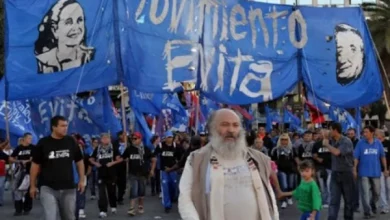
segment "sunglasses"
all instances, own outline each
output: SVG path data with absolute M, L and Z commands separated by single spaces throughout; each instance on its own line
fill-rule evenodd
M 280 139 L 283 141 L 288 141 L 288 139 Z
M 132 138 L 132 140 L 138 140 L 140 138 Z

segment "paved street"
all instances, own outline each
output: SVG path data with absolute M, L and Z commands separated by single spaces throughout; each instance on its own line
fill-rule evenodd
M 136 216 L 131 219 L 138 220 L 151 220 L 155 219 L 170 220 L 180 220 L 177 210 L 176 205 L 170 214 L 165 214 L 160 202 L 160 200 L 156 197 L 148 197 L 146 201 L 145 210 L 145 214 L 141 216 Z M 13 211 L 12 198 L 9 190 L 5 195 L 5 205 L 2 207 L 0 207 L 0 220 L 31 220 L 36 219 L 41 220 L 40 215 L 41 211 L 41 207 L 39 201 L 35 201 L 34 208 L 30 215 L 28 216 L 13 217 Z M 99 219 L 98 214 L 97 201 L 88 200 L 86 210 L 87 215 L 87 219 L 91 220 L 95 220 Z M 299 213 L 294 206 L 292 206 L 287 209 L 281 211 L 281 220 L 299 220 Z M 110 215 L 105 219 L 109 220 L 112 219 L 119 220 L 130 219 L 126 214 L 128 207 L 127 205 L 118 207 L 118 213 L 114 216 Z M 376 219 L 379 220 L 387 220 L 390 218 L 390 214 L 386 215 L 378 215 Z M 322 215 L 321 220 L 326 220 L 326 210 L 322 211 Z M 357 219 L 362 219 L 361 214 L 356 214 Z M 341 216 L 339 219 L 342 220 Z

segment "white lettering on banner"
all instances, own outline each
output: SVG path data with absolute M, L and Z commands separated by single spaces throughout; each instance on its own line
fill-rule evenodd
M 187 40 L 175 40 L 166 42 L 165 48 L 163 54 L 163 59 L 167 61 L 166 67 L 167 73 L 167 81 L 163 89 L 172 91 L 177 88 L 181 87 L 181 83 L 173 80 L 173 71 L 174 69 L 186 67 L 190 69 L 196 70 L 198 66 L 197 67 L 198 56 L 198 52 L 201 51 L 199 47 L 201 47 L 200 44 Z M 172 58 L 172 50 L 177 48 L 181 45 L 187 45 L 187 46 L 191 45 L 192 47 L 191 54 L 189 55 L 175 56 L 177 57 Z M 196 71 L 193 71 L 193 79 L 196 80 Z
M 20 101 L 10 101 L 8 102 L 4 101 L 1 103 L 0 110 L 0 114 L 4 119 L 6 111 L 8 114 L 8 120 L 11 125 L 16 127 L 23 131 L 25 130 L 25 125 L 31 122 L 31 113 L 30 106 L 28 103 L 24 103 Z M 6 110 L 7 107 L 7 112 Z
M 217 64 L 217 83 L 213 86 L 214 91 L 224 91 L 224 75 L 226 60 L 235 64 L 228 94 L 232 95 L 237 88 L 248 97 L 255 98 L 262 96 L 265 102 L 273 98 L 271 86 L 271 74 L 274 70 L 272 62 L 268 60 L 260 60 L 254 61 L 253 55 L 243 55 L 238 48 L 236 57 L 232 56 L 231 51 L 227 52 L 224 41 L 228 41 L 230 36 L 235 41 L 245 40 L 249 38 L 255 53 L 259 53 L 258 34 L 262 32 L 264 48 L 268 48 L 270 41 L 270 31 L 272 31 L 272 44 L 277 54 L 281 55 L 285 52 L 278 47 L 279 31 L 284 31 L 288 31 L 288 37 L 292 46 L 296 48 L 302 48 L 308 43 L 307 25 L 299 9 L 292 12 L 285 10 L 278 11 L 278 6 L 269 6 L 269 13 L 263 13 L 264 7 L 256 8 L 254 4 L 248 10 L 240 4 L 233 5 L 229 12 L 225 1 L 215 0 L 149 0 L 150 4 L 146 4 L 146 0 L 140 0 L 135 15 L 136 21 L 143 13 L 145 6 L 150 7 L 148 16 L 151 22 L 156 25 L 161 25 L 171 12 L 168 32 L 177 34 L 179 27 L 186 23 L 185 34 L 198 34 L 203 31 L 205 16 L 210 15 L 211 19 L 212 39 L 218 39 L 221 44 L 216 47 L 204 47 L 198 43 L 198 39 L 192 40 L 171 39 L 166 42 L 162 58 L 166 61 L 167 80 L 162 89 L 172 91 L 182 86 L 180 82 L 174 81 L 173 73 L 175 69 L 188 68 L 192 72 L 194 77 L 189 81 L 197 81 L 196 73 L 200 64 L 201 86 L 202 91 L 209 91 L 209 72 Z M 242 62 L 249 62 L 249 70 L 241 82 L 238 82 L 239 75 Z M 172 55 L 172 50 L 192 46 L 191 53 L 184 55 Z M 250 91 L 248 85 L 252 80 L 260 83 L 260 91 Z M 288 29 L 284 26 L 279 30 L 278 21 L 287 18 Z M 272 27 L 267 27 L 266 19 L 272 19 Z M 296 29 L 299 24 L 300 36 L 296 36 Z M 217 63 L 212 63 L 215 61 L 214 56 L 218 56 Z M 193 14 L 196 7 L 198 16 Z
M 154 94 L 152 93 L 148 93 L 136 91 L 134 91 L 135 96 L 138 98 L 145 100 L 152 100 L 154 98 Z
M 58 98 L 52 101 L 41 101 L 38 106 L 38 110 L 40 115 L 42 124 L 50 120 L 51 117 L 57 115 L 61 115 L 68 118 L 68 121 L 71 122 L 74 120 L 75 112 L 78 119 L 83 120 L 90 124 L 94 123 L 89 117 L 87 110 L 83 108 L 84 104 L 83 100 L 77 100 L 78 104 L 74 104 L 70 101 L 62 98 Z M 87 105 L 94 105 L 96 98 L 91 96 L 87 101 Z

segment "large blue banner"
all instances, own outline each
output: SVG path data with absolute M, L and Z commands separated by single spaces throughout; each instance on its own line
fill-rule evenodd
M 222 0 L 218 6 L 213 6 L 211 2 L 206 5 L 204 36 L 204 56 L 205 64 L 200 74 L 201 82 L 201 88 L 206 95 L 217 101 L 227 104 L 246 104 L 269 101 L 281 97 L 295 86 L 299 79 L 297 69 L 297 49 L 305 46 L 306 40 L 304 35 L 300 41 L 295 37 L 295 20 L 301 22 L 301 16 L 299 12 L 293 12 L 292 6 L 276 5 L 254 2 L 234 0 L 228 0 L 224 4 Z
M 121 19 L 119 30 L 124 30 L 121 34 L 121 48 L 127 87 L 140 91 L 153 92 L 158 93 L 175 91 L 182 88 L 180 82 L 187 81 L 196 81 L 199 65 L 199 56 L 202 51 L 202 47 L 199 40 L 203 31 L 203 21 L 201 0 L 171 0 L 167 1 L 145 0 L 133 0 L 129 1 L 119 1 L 119 16 Z
M 31 118 L 35 133 L 41 137 L 50 134 L 50 118 L 56 115 L 61 115 L 67 118 L 69 125 L 68 130 L 69 134 L 74 132 L 79 133 L 88 140 L 93 136 L 99 135 L 103 132 L 109 132 L 115 136 L 121 129 L 120 121 L 115 116 L 111 100 L 107 89 L 102 89 L 87 98 L 79 98 L 75 96 L 70 96 L 58 97 L 47 99 L 34 99 L 30 100 L 32 112 Z
M 6 0 L 6 40 L 6 79 L 9 87 L 8 100 L 16 100 L 39 97 L 50 97 L 75 93 L 104 87 L 117 82 L 117 60 L 115 50 L 113 4 L 113 0 L 41 0 L 37 1 L 19 0 Z
M 298 7 L 305 19 L 305 25 L 300 28 L 307 31 L 309 37 L 306 45 L 302 51 L 303 58 L 302 62 L 303 74 L 303 78 L 308 90 L 313 91 L 315 96 L 325 101 L 331 105 L 343 108 L 352 108 L 369 104 L 381 98 L 383 89 L 380 73 L 377 63 L 377 59 L 373 45 L 367 25 L 365 21 L 364 12 L 359 8 L 328 8 Z

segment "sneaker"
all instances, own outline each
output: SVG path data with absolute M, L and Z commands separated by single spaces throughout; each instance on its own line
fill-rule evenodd
M 130 208 L 127 213 L 127 214 L 131 216 L 135 216 L 136 214 L 136 212 L 134 208 Z
M 100 218 L 106 218 L 107 216 L 106 212 L 100 212 L 99 217 Z
M 330 208 L 328 207 L 330 206 L 326 204 L 322 206 L 324 209 Z
M 138 208 L 138 212 L 139 214 L 143 214 L 144 213 L 144 209 L 143 206 L 139 206 Z
M 381 214 L 385 214 L 389 213 L 389 210 L 383 210 L 382 209 Z
M 166 214 L 170 213 L 171 209 L 172 208 L 165 208 L 165 213 L 168 213 Z
M 116 214 L 117 213 L 117 209 L 115 208 L 111 208 L 111 212 L 112 214 Z
M 286 202 L 282 202 L 281 208 L 284 209 L 287 207 L 287 203 Z
M 96 199 L 96 196 L 92 195 L 94 196 L 90 196 L 92 197 L 89 199 L 94 200 Z
M 78 213 L 80 219 L 86 218 L 86 215 L 83 209 L 80 209 L 79 211 L 79 215 Z
M 291 198 L 287 200 L 288 205 L 293 205 L 293 200 Z

